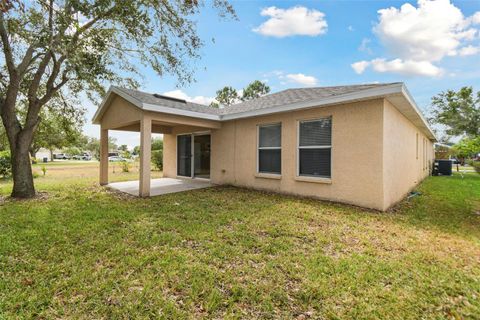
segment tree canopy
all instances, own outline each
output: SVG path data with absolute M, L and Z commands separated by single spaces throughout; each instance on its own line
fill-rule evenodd
M 251 83 L 245 88 L 243 89 L 243 93 L 241 99 L 243 101 L 254 99 L 267 94 L 270 92 L 270 87 L 265 83 L 258 80 L 256 80 Z
M 452 147 L 452 152 L 456 157 L 465 159 L 466 158 L 470 158 L 474 157 L 480 153 L 480 136 L 473 138 L 465 138 L 460 141 Z
M 217 91 L 216 92 L 216 99 L 215 97 L 216 102 L 212 102 L 211 107 L 229 106 L 239 101 L 239 96 L 237 90 L 230 86 L 225 86 L 225 87 Z
M 32 172 L 30 166 L 29 151 L 36 131 L 42 119 L 41 111 L 53 98 L 63 94 L 74 97 L 87 97 L 94 100 L 105 94 L 105 87 L 107 83 L 136 87 L 142 75 L 138 68 L 142 65 L 150 67 L 160 76 L 172 74 L 181 85 L 192 81 L 195 66 L 190 60 L 199 58 L 199 50 L 203 43 L 197 33 L 195 19 L 207 2 L 216 9 L 221 17 L 235 16 L 233 8 L 226 0 L 195 1 L 115 0 L 40 0 L 34 1 L 9 0 L 0 2 L 0 41 L 3 58 L 0 63 L 0 113 L 7 136 L 12 157 L 12 171 L 14 183 L 12 197 L 31 197 L 35 195 Z M 21 112 L 21 105 L 25 105 L 25 117 Z
M 446 127 L 446 133 L 451 136 L 460 136 L 475 137 L 480 136 L 480 91 L 474 94 L 472 87 L 463 87 L 458 91 L 448 90 L 437 95 L 432 98 L 433 115 L 431 119 L 432 122 Z
M 265 83 L 258 80 L 254 80 L 256 81 L 251 82 L 248 86 L 243 89 L 242 94 L 239 94 L 236 89 L 230 86 L 226 86 L 216 92 L 216 96 L 215 100 L 209 105 L 212 107 L 218 108 L 221 106 L 229 106 L 240 101 L 246 101 L 254 99 L 269 93 L 271 88 Z

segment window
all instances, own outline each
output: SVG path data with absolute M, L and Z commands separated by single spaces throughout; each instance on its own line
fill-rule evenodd
M 298 176 L 305 176 L 329 178 L 331 177 L 331 131 L 332 119 L 329 117 L 315 120 L 301 121 L 299 123 L 298 146 Z
M 418 133 L 416 133 L 416 157 L 417 161 L 419 157 L 419 150 Z
M 427 154 L 426 146 L 427 142 L 426 144 L 426 140 L 427 139 L 423 138 L 423 170 L 426 170 L 427 166 L 427 161 L 426 152 Z
M 260 173 L 281 174 L 281 125 L 279 122 L 278 124 L 262 125 L 258 127 L 258 172 Z

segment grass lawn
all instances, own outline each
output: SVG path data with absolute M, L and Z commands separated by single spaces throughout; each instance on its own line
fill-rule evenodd
M 219 187 L 144 199 L 132 198 L 109 192 L 97 185 L 97 165 L 49 166 L 46 176 L 36 178 L 37 189 L 43 192 L 40 199 L 25 201 L 4 200 L 0 206 L 0 318 L 105 318 L 256 318 L 409 319 L 480 318 L 480 175 L 470 174 L 428 178 L 419 188 L 422 195 L 404 202 L 391 212 L 381 213 L 348 206 L 227 187 Z M 136 178 L 136 172 L 121 173 L 120 166 L 111 179 L 119 181 Z M 8 181 L 0 184 L 2 195 L 7 195 L 11 187 Z

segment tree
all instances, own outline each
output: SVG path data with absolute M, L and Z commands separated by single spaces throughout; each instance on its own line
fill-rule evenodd
M 132 153 L 136 155 L 139 155 L 140 153 L 140 146 L 136 146 L 133 148 L 133 152 Z
M 480 136 L 480 91 L 474 96 L 472 87 L 463 87 L 457 92 L 453 90 L 442 92 L 438 95 L 432 98 L 433 113 L 432 122 L 443 125 L 447 127 L 446 132 L 448 135 L 457 136 L 463 135 L 469 137 L 475 137 Z
M 92 137 L 87 137 L 87 142 L 83 148 L 88 151 L 90 151 L 95 158 L 98 159 L 100 158 L 100 143 L 99 139 Z M 108 139 L 108 149 L 111 150 L 115 150 L 117 149 L 116 138 L 110 137 Z
M 198 1 L 112 0 L 33 0 L 25 3 L 20 0 L 5 0 L 0 2 L 0 42 L 3 55 L 0 71 L 0 114 L 8 138 L 12 161 L 13 188 L 12 196 L 22 198 L 34 197 L 35 192 L 29 154 L 34 135 L 41 121 L 41 111 L 51 100 L 64 92 L 76 97 L 83 93 L 93 101 L 106 94 L 103 85 L 108 82 L 135 87 L 139 76 L 138 64 L 148 65 L 161 76 L 167 73 L 173 74 L 181 85 L 193 81 L 192 64 L 187 62 L 198 57 L 202 42 L 196 32 L 195 16 L 199 14 L 204 4 Z M 236 14 L 227 0 L 213 0 L 212 4 L 222 16 Z M 20 102 L 26 105 L 26 115 L 22 117 L 19 108 Z
M 122 146 L 121 144 L 118 148 L 119 151 L 128 151 L 128 146 L 124 144 Z
M 216 92 L 216 98 L 215 98 L 218 103 L 219 104 L 223 106 L 229 106 L 233 104 L 239 100 L 239 96 L 237 92 L 234 88 L 230 86 L 226 86 Z
M 86 143 L 85 138 L 82 133 L 82 127 L 84 123 L 84 109 L 78 109 L 77 104 L 68 103 L 64 101 L 60 103 L 58 100 L 54 99 L 39 113 L 42 120 L 39 124 L 30 147 L 30 153 L 33 157 L 41 147 L 50 150 L 52 161 L 54 149 L 62 149 L 66 147 L 80 146 Z
M 210 107 L 216 108 L 220 108 L 222 106 L 229 106 L 239 101 L 246 101 L 254 99 L 267 94 L 270 92 L 270 87 L 257 79 L 249 84 L 246 88 L 244 88 L 241 97 L 238 93 L 237 90 L 230 86 L 226 86 L 216 92 L 216 96 L 215 101 L 210 103 Z
M 457 158 L 464 159 L 472 158 L 476 156 L 476 155 L 480 153 L 480 136 L 479 136 L 475 138 L 465 138 L 460 141 L 452 147 L 452 152 Z
M 163 150 L 163 139 L 159 138 L 153 138 L 151 144 L 151 150 Z
M 33 156 L 42 148 L 49 149 L 52 154 L 54 149 L 60 149 L 74 145 L 85 144 L 87 140 L 81 141 L 87 138 L 82 135 L 82 128 L 85 119 L 84 116 L 85 110 L 81 108 L 75 107 L 80 103 L 76 102 L 68 102 L 62 97 L 61 101 L 57 99 L 52 99 L 50 103 L 40 112 L 41 121 L 36 131 L 29 150 L 30 155 Z M 0 125 L 0 150 L 9 150 L 8 139 L 4 126 Z M 19 105 L 19 109 L 24 117 L 25 113 L 25 108 L 22 109 Z
M 256 80 L 252 82 L 245 88 L 244 87 L 243 93 L 241 99 L 243 101 L 247 101 L 249 100 L 258 98 L 269 93 L 270 92 L 270 88 L 267 84 L 262 82 L 258 80 Z

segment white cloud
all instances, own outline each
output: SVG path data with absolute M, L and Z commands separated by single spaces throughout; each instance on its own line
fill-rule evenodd
M 317 10 L 300 6 L 296 6 L 288 9 L 281 9 L 274 6 L 265 8 L 261 11 L 261 15 L 270 18 L 252 31 L 266 36 L 283 37 L 299 35 L 312 36 L 317 36 L 326 33 L 328 25 L 325 19 L 325 14 Z
M 351 66 L 357 74 L 362 74 L 369 65 L 371 63 L 367 61 L 359 61 L 352 64 L 351 65 Z
M 443 75 L 444 71 L 440 68 L 434 65 L 428 61 L 422 61 L 408 60 L 396 59 L 388 61 L 384 59 L 375 59 L 370 62 L 373 69 L 378 72 L 392 72 L 407 75 L 414 75 L 436 77 Z
M 351 25 L 350 25 L 347 27 L 348 31 L 353 32 L 355 30 L 353 26 Z
M 374 30 L 386 47 L 401 58 L 406 59 L 436 61 L 441 60 L 444 56 L 453 54 L 460 45 L 463 40 L 472 40 L 477 30 L 469 28 L 468 19 L 465 19 L 461 11 L 447 0 L 438 0 L 434 1 L 424 0 L 419 0 L 417 8 L 407 3 L 402 5 L 400 9 L 391 7 L 391 8 L 379 10 L 379 22 Z
M 409 75 L 440 76 L 444 71 L 433 63 L 440 63 L 443 57 L 474 54 L 478 53 L 473 46 L 468 46 L 467 42 L 476 41 L 479 30 L 473 27 L 476 23 L 480 23 L 480 11 L 469 17 L 465 17 L 459 8 L 454 5 L 448 0 L 419 0 L 416 7 L 408 3 L 403 4 L 399 9 L 394 7 L 379 10 L 379 23 L 374 27 L 374 31 L 393 59 L 374 59 L 366 64 L 362 61 L 351 65 L 355 72 L 361 73 L 366 69 L 365 65 L 370 66 L 377 72 L 391 72 Z
M 361 61 L 351 64 L 351 66 L 357 74 L 362 74 L 366 69 L 366 68 L 371 66 L 374 71 L 382 73 L 388 72 L 392 72 L 405 75 L 412 75 L 425 76 L 436 77 L 440 76 L 444 74 L 444 70 L 434 65 L 428 61 L 419 61 L 409 60 L 395 59 L 391 60 L 381 59 L 374 59 L 370 61 Z
M 472 24 L 480 24 L 480 11 L 478 12 L 477 12 L 473 15 L 472 15 L 470 19 Z
M 360 50 L 358 51 L 369 53 L 367 54 L 371 54 L 373 53 L 369 45 L 371 42 L 371 40 L 367 38 L 363 38 L 361 43 L 358 49 Z
M 474 55 L 480 53 L 480 46 L 475 46 L 469 45 L 465 47 L 464 47 L 459 50 L 459 55 L 461 56 L 465 56 Z
M 318 78 L 317 80 L 314 76 L 310 76 L 300 73 L 296 73 L 298 74 L 288 74 L 283 77 L 288 80 L 290 82 L 292 82 L 306 86 L 315 86 L 318 82 Z
M 211 97 L 199 96 L 191 97 L 181 90 L 177 89 L 172 91 L 164 92 L 163 95 L 186 100 L 192 102 L 205 105 L 209 105 L 211 102 L 215 100 L 215 98 Z

